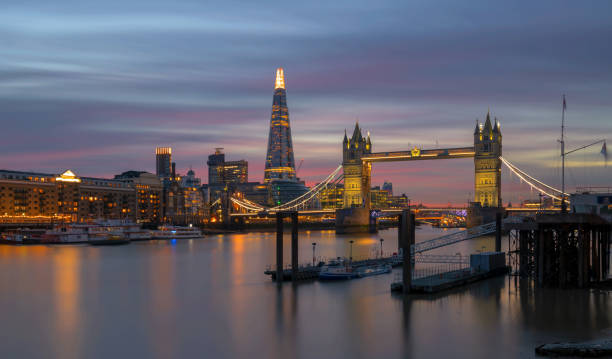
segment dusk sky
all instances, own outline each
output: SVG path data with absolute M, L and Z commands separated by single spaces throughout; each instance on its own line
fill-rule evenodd
M 560 187 L 559 144 L 562 94 L 567 96 L 567 145 L 569 149 L 601 139 L 612 140 L 612 1 L 535 1 L 493 3 L 489 1 L 309 1 L 301 2 L 107 1 L 20 1 L 3 1 L 0 17 L 0 117 L 2 122 L 0 168 L 55 173 L 70 168 L 79 175 L 109 177 L 127 170 L 155 171 L 155 146 L 171 146 L 178 171 L 184 173 L 191 166 L 206 183 L 206 158 L 217 147 L 224 147 L 228 160 L 248 159 L 250 181 L 262 181 L 276 67 L 284 67 L 296 163 L 305 161 L 297 175 L 311 184 L 327 176 L 341 161 L 341 143 L 345 128 L 351 134 L 356 120 L 371 133 L 374 151 L 403 150 L 416 145 L 424 148 L 472 146 L 476 118 L 483 120 L 488 109 L 501 121 L 504 157 L 548 184 Z M 428 203 L 464 203 L 473 191 L 473 159 L 374 164 L 372 185 L 391 180 L 395 191 Z M 606 166 L 598 145 L 568 157 L 568 186 L 612 186 L 612 163 Z M 504 203 L 537 197 L 504 169 L 502 189 Z

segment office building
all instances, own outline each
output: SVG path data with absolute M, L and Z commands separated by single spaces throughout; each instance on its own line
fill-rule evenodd
M 172 150 L 170 147 L 156 147 L 156 175 L 161 178 L 166 178 L 171 176 L 172 168 L 172 160 L 171 156 Z
M 287 104 L 284 72 L 283 68 L 277 68 L 276 73 L 275 89 L 274 92 L 267 151 L 265 167 L 264 183 L 268 183 L 275 180 L 288 181 L 296 180 L 294 157 L 288 109 Z
M 208 184 L 202 187 L 209 202 L 213 202 L 217 200 L 226 189 L 231 193 L 237 190 L 240 185 L 244 185 L 248 183 L 248 161 L 244 160 L 232 161 L 225 161 L 225 155 L 222 148 L 216 148 L 214 153 L 208 156 Z

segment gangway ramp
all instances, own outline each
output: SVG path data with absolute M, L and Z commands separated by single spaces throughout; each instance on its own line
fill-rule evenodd
M 453 233 L 415 244 L 411 248 L 411 253 L 412 255 L 429 251 L 435 249 L 485 235 L 495 233 L 496 229 L 496 223 L 492 222 L 465 230 Z

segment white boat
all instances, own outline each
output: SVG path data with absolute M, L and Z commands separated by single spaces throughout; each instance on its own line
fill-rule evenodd
M 162 226 L 157 230 L 151 231 L 152 239 L 188 239 L 201 238 L 203 237 L 201 232 L 198 228 L 192 227 L 168 226 Z
M 361 267 L 357 269 L 357 277 L 364 277 L 382 274 L 389 273 L 392 271 L 392 266 L 389 264 L 385 264 L 383 265 L 379 265 L 367 266 Z
M 100 233 L 120 235 L 131 241 L 146 240 L 153 239 L 150 231 L 141 228 L 140 224 L 135 223 L 130 221 L 120 220 L 107 220 L 105 221 L 97 221 L 95 225 L 98 225 L 97 230 Z
M 140 225 L 133 222 L 121 220 L 108 220 L 106 221 L 99 221 L 92 223 L 84 223 L 64 224 L 58 225 L 41 236 L 41 242 L 46 243 L 103 243 L 107 240 L 113 239 L 117 244 L 117 240 L 127 241 L 138 240 L 147 240 L 152 238 L 150 232 L 141 229 Z
M 87 225 L 77 225 L 65 224 L 56 226 L 53 229 L 49 230 L 42 235 L 41 240 L 42 243 L 74 243 L 72 244 L 81 243 L 86 243 L 89 241 L 90 235 Z

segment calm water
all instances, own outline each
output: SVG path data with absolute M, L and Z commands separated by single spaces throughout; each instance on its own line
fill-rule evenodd
M 534 347 L 542 343 L 561 340 L 583 340 L 612 335 L 612 297 L 606 292 L 535 290 L 528 285 L 506 277 L 493 279 L 439 295 L 404 298 L 390 293 L 389 286 L 395 275 L 391 274 L 338 283 L 309 282 L 296 285 L 286 283 L 279 287 L 262 273 L 266 265 L 274 263 L 275 236 L 271 233 L 210 236 L 202 240 L 145 242 L 116 247 L 64 246 L 0 246 L 0 353 L 2 358 L 105 358 L 114 357 L 189 358 L 196 357 L 219 358 L 497 358 L 534 357 Z M 353 256 L 367 255 L 380 246 L 378 238 L 384 237 L 384 251 L 397 249 L 396 230 L 387 230 L 375 235 L 337 236 L 331 231 L 300 232 L 300 258 L 305 262 L 312 259 L 312 241 L 316 243 L 317 256 L 348 256 L 353 238 Z M 453 254 L 492 249 L 493 239 L 483 238 L 440 249 L 438 253 Z M 438 236 L 441 231 L 426 227 L 417 230 L 417 241 Z M 285 259 L 289 261 L 290 241 L 285 237 Z

